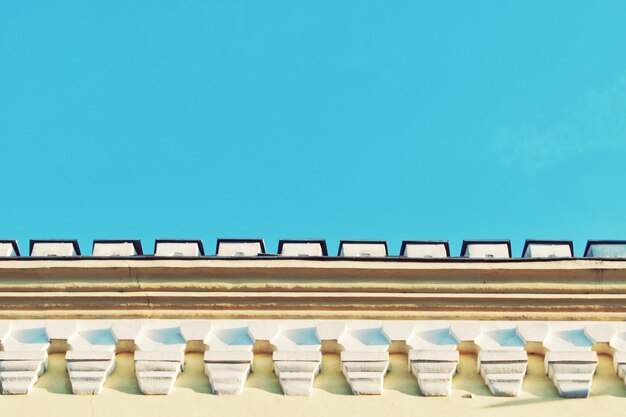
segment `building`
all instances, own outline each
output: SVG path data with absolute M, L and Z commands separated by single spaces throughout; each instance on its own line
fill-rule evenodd
M 450 256 L 448 241 L 404 241 L 399 255 L 389 254 L 385 241 L 342 241 L 336 256 L 330 256 L 324 240 L 283 240 L 277 254 L 269 254 L 261 239 L 219 239 L 215 255 L 206 255 L 202 240 L 156 240 L 153 254 L 145 254 L 139 240 L 96 240 L 90 256 L 84 256 L 76 240 L 32 240 L 29 256 L 21 255 L 17 241 L 0 240 L 0 415 L 19 416 L 150 415 L 221 416 L 266 415 L 278 416 L 361 415 L 500 415 L 533 416 L 543 414 L 622 415 L 626 400 L 626 241 L 589 241 L 582 257 L 575 257 L 572 242 L 528 240 L 520 257 L 513 258 L 509 241 L 465 241 L 460 256 Z

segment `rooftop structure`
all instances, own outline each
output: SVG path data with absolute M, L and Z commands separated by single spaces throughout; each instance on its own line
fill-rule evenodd
M 526 240 L 522 254 L 522 258 L 548 258 L 571 257 L 573 256 L 573 241 L 553 240 Z
M 445 258 L 450 256 L 450 253 L 448 241 L 426 241 L 406 240 L 401 243 L 400 256 L 410 258 Z
M 599 258 L 626 258 L 626 241 L 622 240 L 588 240 L 584 253 L 584 257 Z
M 94 240 L 92 248 L 92 256 L 115 256 L 119 257 L 130 256 L 136 256 L 143 255 L 142 245 L 140 240 Z
M 462 246 L 460 256 L 465 257 L 479 259 L 496 259 L 511 258 L 511 246 L 510 241 L 506 240 L 464 240 Z
M 155 241 L 154 254 L 155 256 L 174 257 L 190 257 L 205 256 L 202 240 L 169 239 L 158 239 Z
M 315 240 L 303 239 L 291 239 L 287 240 L 279 240 L 277 254 L 284 256 L 327 256 L 328 254 L 327 248 L 325 240 L 313 239 Z
M 265 253 L 265 245 L 263 239 L 218 239 L 216 249 L 216 256 L 235 257 L 242 257 L 257 256 Z
M 352 240 L 343 240 L 339 243 L 338 256 L 347 257 L 386 257 L 388 253 L 387 248 L 387 242 L 385 241 Z
M 77 240 L 58 240 L 50 239 L 48 240 L 30 240 L 30 256 L 35 257 L 72 257 L 81 255 L 80 248 Z
M 9 257 L 20 256 L 19 247 L 16 240 L 0 240 L 0 257 Z
M 326 241 L 322 239 L 285 239 L 279 240 L 276 254 L 267 253 L 264 239 L 236 239 L 217 239 L 215 254 L 206 253 L 201 239 L 155 239 L 153 254 L 144 252 L 141 240 L 135 239 L 97 239 L 93 241 L 91 255 L 82 254 L 77 239 L 34 239 L 30 241 L 30 257 L 37 257 L 135 257 L 139 258 L 155 256 L 160 257 L 222 257 L 227 258 L 264 256 L 270 258 L 279 255 L 283 257 L 342 258 L 402 258 L 406 260 L 442 260 L 446 259 L 450 261 L 477 260 L 502 262 L 508 260 L 530 261 L 535 260 L 543 261 L 556 258 L 578 258 L 574 252 L 573 242 L 568 240 L 543 240 L 529 239 L 524 242 L 520 257 L 513 257 L 510 240 L 463 240 L 459 256 L 451 256 L 449 242 L 444 240 L 403 240 L 398 253 L 389 253 L 387 241 L 379 240 L 341 240 L 336 255 L 329 254 Z M 589 240 L 581 257 L 603 259 L 626 258 L 626 240 Z M 22 257 L 17 240 L 0 240 L 0 257 Z

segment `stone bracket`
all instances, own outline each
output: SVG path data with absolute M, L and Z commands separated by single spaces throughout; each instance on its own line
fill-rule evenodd
M 456 372 L 459 359 L 459 352 L 455 350 L 411 350 L 408 357 L 409 369 L 416 378 L 421 391 L 424 396 L 450 396 L 452 388 L 452 380 L 453 376 Z

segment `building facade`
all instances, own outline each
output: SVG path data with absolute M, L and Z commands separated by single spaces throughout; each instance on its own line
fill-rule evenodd
M 28 256 L 21 256 L 17 242 L 0 240 L 0 416 L 96 416 L 129 415 L 145 416 L 342 415 L 435 415 L 440 416 L 563 413 L 574 415 L 626 415 L 626 241 L 589 241 L 582 257 L 575 257 L 571 241 L 527 241 L 521 257 L 512 257 L 509 241 L 464 241 L 460 256 L 452 256 L 446 241 L 404 241 L 399 255 L 390 255 L 384 241 L 341 241 L 336 256 L 330 255 L 324 240 L 287 240 L 279 242 L 277 254 L 267 254 L 262 239 L 221 239 L 214 255 L 207 255 L 200 240 L 157 240 L 152 254 L 146 255 L 139 240 L 95 240 L 91 256 L 83 256 L 77 241 L 32 240 Z

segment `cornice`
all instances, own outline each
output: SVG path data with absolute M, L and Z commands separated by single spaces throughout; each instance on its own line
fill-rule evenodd
M 0 317 L 47 318 L 110 316 L 115 317 L 196 317 L 219 318 L 239 317 L 245 312 L 249 318 L 399 318 L 552 319 L 605 320 L 626 318 L 626 261 L 609 261 L 578 259 L 541 261 L 475 262 L 461 260 L 441 262 L 423 261 L 406 262 L 346 260 L 337 261 L 300 259 L 95 259 L 45 259 L 3 260 L 0 264 Z
M 27 394 L 47 368 L 50 354 L 64 354 L 73 394 L 99 394 L 116 364 L 116 354 L 132 353 L 134 357 L 134 374 L 142 394 L 170 394 L 179 375 L 185 371 L 185 354 L 201 353 L 204 359 L 205 385 L 210 384 L 213 394 L 242 394 L 249 373 L 254 370 L 254 356 L 271 354 L 275 374 L 285 395 L 312 396 L 315 377 L 320 373 L 324 355 L 339 355 L 341 371 L 353 394 L 380 395 L 384 393 L 384 380 L 389 368 L 390 354 L 401 355 L 425 396 L 449 396 L 461 354 L 471 355 L 476 363 L 475 369 L 493 396 L 516 396 L 521 395 L 530 355 L 543 357 L 545 377 L 551 381 L 561 397 L 587 397 L 591 390 L 599 354 L 612 357 L 614 372 L 623 379 L 626 372 L 626 322 L 489 321 L 280 320 L 0 320 L 0 369 L 0 393 L 5 394 Z M 611 383 L 624 384 L 619 379 L 613 378 Z M 56 373 L 56 378 L 64 378 L 63 374 Z

